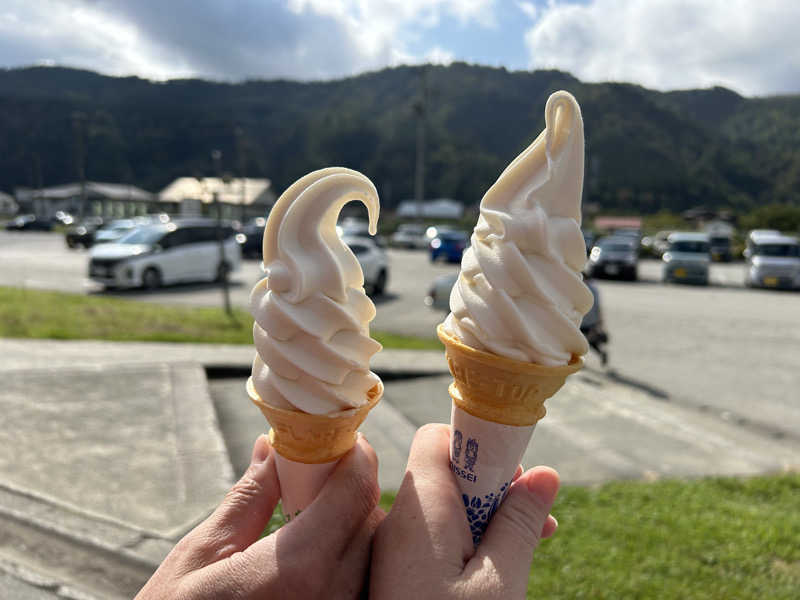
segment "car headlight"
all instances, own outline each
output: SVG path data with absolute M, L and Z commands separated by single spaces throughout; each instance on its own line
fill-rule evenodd
M 236 242 L 240 244 L 244 244 L 247 240 L 247 236 L 246 235 L 242 233 L 238 233 L 235 237 Z
M 668 252 L 667 252 L 663 254 L 662 259 L 665 263 L 669 263 L 673 260 L 673 256 Z
M 442 243 L 440 239 L 436 238 L 434 238 L 430 243 L 430 244 L 433 249 L 437 249 L 440 248 Z

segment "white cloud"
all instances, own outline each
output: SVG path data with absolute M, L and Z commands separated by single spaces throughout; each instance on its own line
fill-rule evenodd
M 532 20 L 535 20 L 538 14 L 538 10 L 536 5 L 532 2 L 522 1 L 517 0 L 517 4 L 518 8 L 529 18 Z
M 425 32 L 443 24 L 494 26 L 494 0 L 238 0 L 234 3 L 211 0 L 43 0 L 3 0 L 0 9 L 0 66 L 16 66 L 47 61 L 119 75 L 135 74 L 156 79 L 196 76 L 233 80 L 249 77 L 307 79 L 340 77 L 393 64 L 422 62 L 429 56 L 440 62 L 452 61 L 452 54 L 425 41 Z
M 425 56 L 425 61 L 432 64 L 445 65 L 445 66 L 451 64 L 455 58 L 454 53 L 438 46 L 434 46 Z
M 540 19 L 524 34 L 532 68 L 561 68 L 586 81 L 633 81 L 659 90 L 724 85 L 745 94 L 760 95 L 800 90 L 800 44 L 797 39 L 800 20 L 800 1 L 791 0 L 590 0 L 584 4 L 551 1 L 540 11 Z

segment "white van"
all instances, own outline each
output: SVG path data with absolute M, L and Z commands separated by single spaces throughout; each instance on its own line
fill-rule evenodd
M 800 243 L 796 237 L 784 236 L 776 233 L 768 234 L 763 233 L 751 239 L 747 261 L 749 267 L 746 274 L 745 283 L 748 287 L 759 287 L 789 289 L 800 289 Z
M 108 287 L 142 287 L 153 289 L 162 285 L 182 282 L 215 281 L 241 266 L 241 249 L 235 238 L 235 231 L 228 223 L 219 228 L 223 241 L 223 252 L 221 257 L 218 239 L 216 221 L 209 219 L 180 219 L 172 222 L 141 226 L 133 230 L 115 243 L 102 244 L 92 248 L 89 257 L 89 278 Z

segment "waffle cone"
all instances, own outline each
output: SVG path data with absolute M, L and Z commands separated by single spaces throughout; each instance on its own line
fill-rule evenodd
M 551 367 L 509 359 L 464 345 L 460 340 L 446 332 L 441 324 L 437 328 L 437 334 L 445 346 L 447 363 L 454 379 L 448 390 L 455 405 L 470 414 L 484 420 L 506 425 L 525 426 L 533 425 L 546 415 L 544 402 L 558 391 L 563 385 L 567 376 L 581 369 L 585 363 L 582 357 L 574 355 L 568 365 Z
M 371 409 L 378 403 L 383 393 L 383 384 L 379 382 L 367 394 L 367 403 L 357 408 L 332 414 L 318 415 L 274 407 L 263 401 L 256 392 L 251 379 L 247 379 L 247 391 L 252 401 L 260 410 L 270 424 L 269 439 L 274 449 L 282 456 L 293 461 L 308 464 L 318 464 L 336 461 L 349 451 L 355 444 L 357 430 Z

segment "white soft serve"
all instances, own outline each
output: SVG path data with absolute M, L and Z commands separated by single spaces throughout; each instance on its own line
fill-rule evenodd
M 582 317 L 591 307 L 594 298 L 580 276 L 586 261 L 585 245 L 580 226 L 584 155 L 583 125 L 579 106 L 571 94 L 561 91 L 550 95 L 545 110 L 546 129 L 503 172 L 481 201 L 480 216 L 462 260 L 461 272 L 450 298 L 451 313 L 444 322 L 445 329 L 467 345 L 516 360 L 551 366 L 567 364 L 573 356 L 580 356 L 588 352 L 588 345 L 579 328 Z
M 316 414 L 331 414 L 358 407 L 368 402 L 367 392 L 380 381 L 369 369 L 369 358 L 381 349 L 381 345 L 369 336 L 369 322 L 375 317 L 375 307 L 363 290 L 363 274 L 355 256 L 337 234 L 336 225 L 341 208 L 349 201 L 358 200 L 365 204 L 369 213 L 370 233 L 375 233 L 379 210 L 377 191 L 369 179 L 360 173 L 345 168 L 328 168 L 308 174 L 285 191 L 271 211 L 264 231 L 263 258 L 267 276 L 256 284 L 251 294 L 250 307 L 255 320 L 253 332 L 257 353 L 252 368 L 252 384 L 262 400 L 273 406 Z

